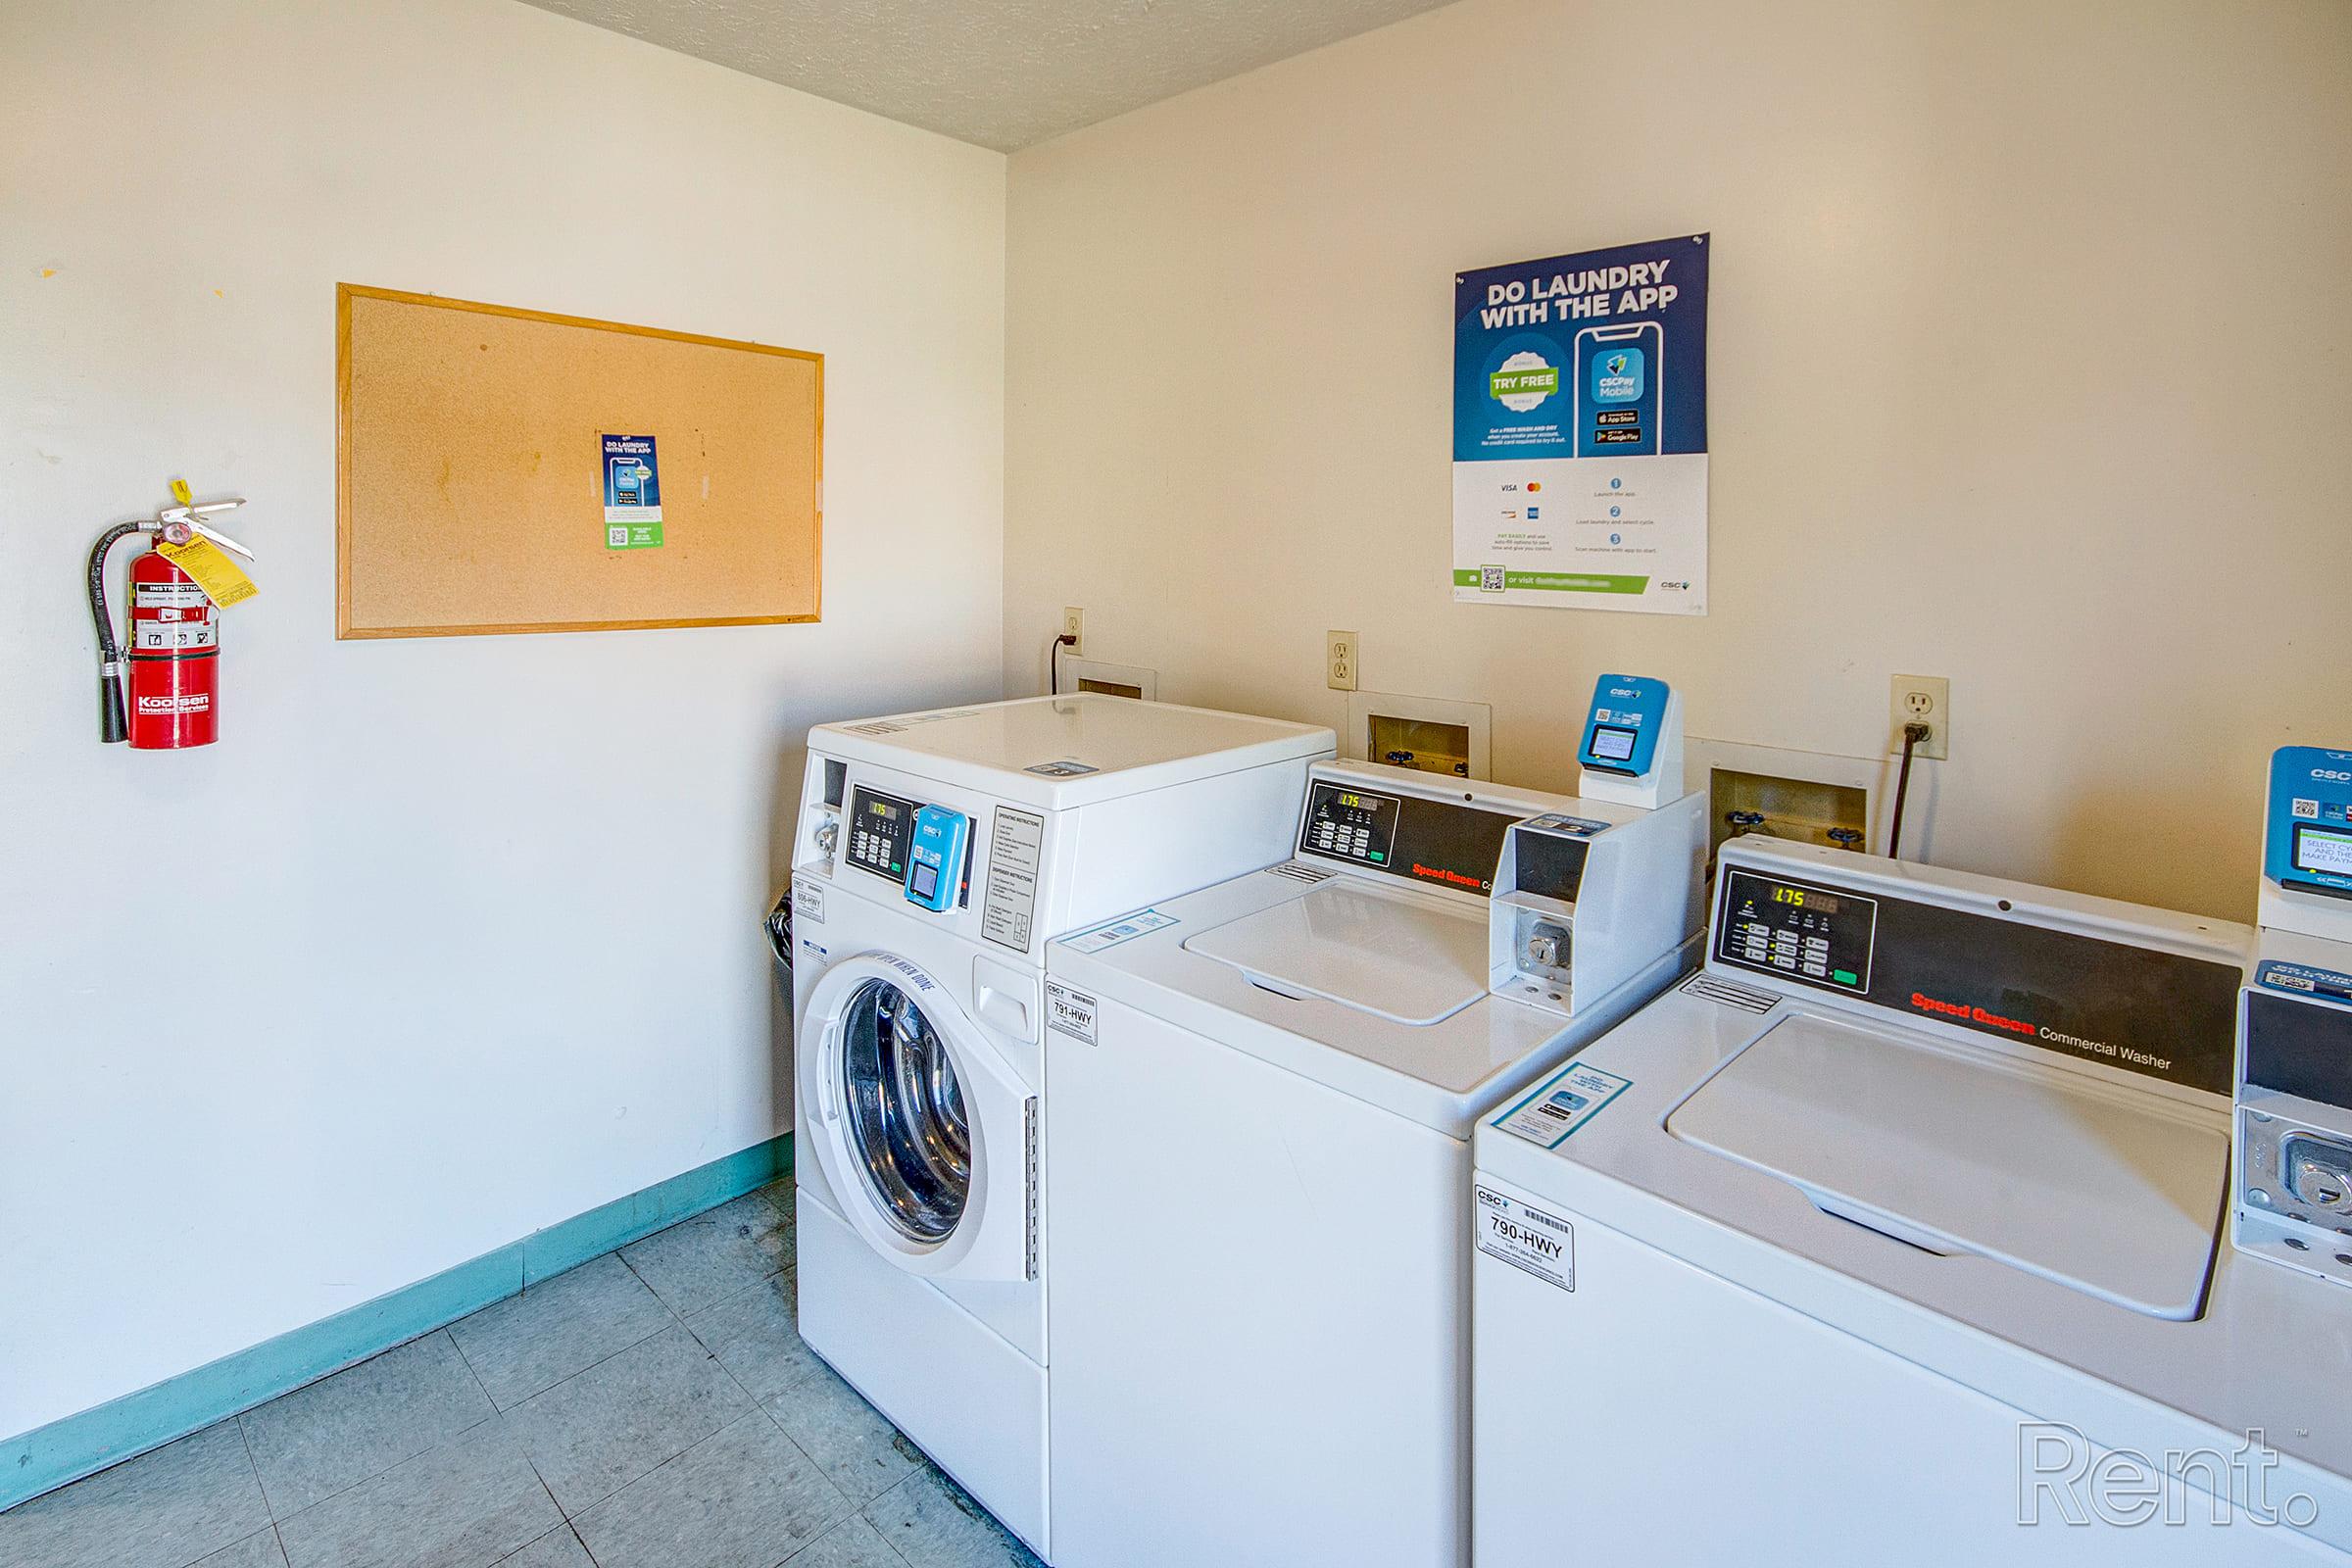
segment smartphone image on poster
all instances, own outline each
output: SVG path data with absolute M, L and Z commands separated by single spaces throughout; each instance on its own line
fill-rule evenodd
M 1588 326 L 1578 333 L 1575 343 L 1575 456 L 1652 455 L 1662 451 L 1662 326 L 1654 321 L 1616 326 Z

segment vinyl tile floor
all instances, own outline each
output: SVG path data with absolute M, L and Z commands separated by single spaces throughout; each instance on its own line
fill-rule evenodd
M 796 1327 L 791 1186 L 787 1179 L 595 1259 L 436 1332 L 0 1515 L 0 1563 L 16 1568 L 1036 1568 L 1038 1560 L 807 1348 Z

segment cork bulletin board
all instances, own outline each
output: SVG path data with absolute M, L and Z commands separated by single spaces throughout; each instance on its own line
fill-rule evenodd
M 820 599 L 822 356 L 802 351 L 346 284 L 338 286 L 338 638 L 370 638 L 814 621 Z

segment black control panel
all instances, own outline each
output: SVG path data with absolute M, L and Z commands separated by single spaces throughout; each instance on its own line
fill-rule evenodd
M 1710 946 L 1714 961 L 1865 1001 L 1898 1015 L 1927 1019 L 2223 1096 L 2232 1091 L 2234 1013 L 2243 973 L 2241 963 L 2096 937 L 2000 907 L 1963 907 L 1769 874 L 1735 864 L 1722 870 Z M 2296 1043 L 2280 1034 L 2282 1055 Z
M 1730 873 L 1716 938 L 1717 960 L 1742 967 L 1797 978 L 1832 989 L 1867 994 L 1877 930 L 1878 901 L 1846 891 L 1836 891 L 1736 869 Z
M 1312 788 L 1300 840 L 1300 850 L 1385 869 L 1393 858 L 1400 807 L 1397 799 L 1317 782 Z
M 1519 816 L 1459 802 L 1435 801 L 1412 795 L 1392 796 L 1326 781 L 1312 782 L 1298 846 L 1300 855 L 1340 860 L 1412 881 L 1490 896 L 1504 838 Z
M 915 804 L 861 787 L 853 790 L 851 814 L 843 829 L 846 857 L 851 863 L 893 882 L 904 884 L 917 808 Z

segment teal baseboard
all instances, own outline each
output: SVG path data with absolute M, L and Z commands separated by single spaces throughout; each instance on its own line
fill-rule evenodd
M 441 1327 L 558 1273 L 766 1184 L 792 1170 L 791 1137 L 787 1134 L 704 1165 L 542 1230 L 417 1282 L 174 1377 L 0 1443 L 0 1510 L 156 1447 Z

